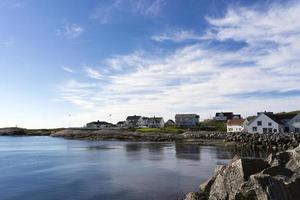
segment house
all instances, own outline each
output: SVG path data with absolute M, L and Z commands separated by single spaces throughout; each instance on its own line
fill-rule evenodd
M 141 117 L 141 119 L 139 119 L 138 124 L 139 127 L 148 127 L 148 122 L 149 118 L 147 117 Z
M 176 114 L 175 117 L 175 122 L 176 126 L 183 127 L 190 127 L 197 126 L 199 123 L 199 117 L 200 119 L 199 115 L 195 114 Z
M 164 122 L 163 118 L 161 117 L 151 117 L 153 118 L 148 118 L 147 123 L 147 127 L 152 128 L 163 128 L 165 123 Z
M 174 124 L 176 123 L 172 120 L 170 119 L 165 123 L 165 127 L 168 127 L 176 125 Z
M 116 126 L 120 128 L 122 128 L 126 127 L 126 122 L 124 121 L 121 121 L 117 122 Z
M 300 113 L 297 114 L 291 119 L 287 122 L 286 126 L 287 128 L 285 129 L 289 131 L 287 132 L 300 133 Z
M 242 132 L 244 131 L 248 121 L 245 119 L 231 119 L 227 121 L 227 132 L 229 133 L 238 132 Z
M 284 132 L 284 124 L 281 119 L 277 118 L 279 117 L 275 115 L 271 112 L 259 112 L 255 118 L 248 123 L 247 128 L 247 132 L 252 133 L 271 133 Z
M 126 119 L 126 125 L 128 128 L 132 128 L 137 127 L 140 125 L 142 118 L 143 117 L 135 115 L 133 116 L 128 116 Z
M 93 122 L 91 122 L 86 124 L 86 128 L 91 129 L 96 129 L 109 128 L 114 126 L 113 124 L 103 121 L 98 121 L 100 120 Z
M 218 121 L 225 121 L 233 119 L 241 119 L 241 115 L 239 114 L 233 114 L 233 112 L 219 112 L 221 113 L 216 113 L 215 118 L 214 116 L 213 120 Z

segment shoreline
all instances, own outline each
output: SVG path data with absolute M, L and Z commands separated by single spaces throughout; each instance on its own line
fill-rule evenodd
M 110 140 L 144 142 L 174 142 L 188 144 L 223 146 L 234 146 L 243 148 L 264 149 L 271 149 L 277 151 L 291 149 L 297 147 L 300 143 L 300 134 L 287 133 L 269 134 L 260 134 L 238 133 L 215 132 L 209 131 L 187 131 L 183 133 L 155 132 L 140 132 L 135 130 L 121 129 L 80 129 L 72 128 L 64 129 L 66 128 L 54 129 L 34 129 L 12 128 L 0 128 L 0 136 L 42 136 L 59 137 L 67 139 L 90 140 Z

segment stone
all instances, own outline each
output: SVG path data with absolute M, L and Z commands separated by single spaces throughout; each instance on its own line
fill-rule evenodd
M 287 191 L 287 190 L 285 186 L 281 181 L 274 178 L 269 175 L 260 173 L 251 176 L 249 181 L 244 184 L 237 192 L 234 198 L 236 200 L 254 200 L 252 199 L 259 200 L 292 200 L 290 195 Z
M 189 193 L 185 196 L 184 200 L 207 200 L 207 199 L 204 195 L 200 193 L 191 192 Z

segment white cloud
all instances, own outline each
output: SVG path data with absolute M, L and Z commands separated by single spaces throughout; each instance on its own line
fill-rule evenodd
M 60 29 L 59 28 L 56 32 L 56 35 L 62 37 L 69 39 L 74 39 L 82 35 L 84 31 L 83 27 L 77 24 L 73 23 L 74 24 L 66 25 Z
M 100 21 L 101 24 L 105 24 L 109 23 L 113 21 L 117 21 L 122 20 L 123 17 L 121 16 L 123 12 L 129 13 L 135 15 L 140 15 L 144 17 L 151 18 L 159 16 L 163 7 L 166 3 L 165 0 L 154 0 L 150 1 L 146 0 L 114 0 L 109 2 L 109 4 L 103 5 L 103 3 L 100 4 L 93 12 L 90 16 L 92 19 L 96 19 Z
M 190 31 L 184 30 L 180 30 L 182 31 L 175 31 L 170 33 L 166 33 L 158 35 L 151 36 L 151 40 L 153 40 L 159 42 L 169 41 L 176 42 L 180 42 L 192 40 L 193 41 L 198 41 L 205 40 L 206 38 L 200 35 L 197 35 L 194 31 L 188 30 Z
M 85 71 L 88 77 L 93 79 L 102 80 L 104 78 L 102 74 L 97 70 L 93 68 L 89 67 L 85 67 Z
M 71 68 L 64 66 L 63 65 L 62 69 L 67 72 L 72 73 L 76 73 L 76 71 Z
M 273 5 L 266 11 L 242 8 L 231 8 L 223 18 L 207 18 L 210 25 L 208 32 L 212 41 L 216 40 L 220 42 L 227 41 L 237 41 L 245 43 L 242 47 L 233 49 L 221 48 L 204 43 L 198 43 L 182 47 L 168 53 L 159 55 L 155 53 L 139 51 L 130 54 L 113 56 L 104 61 L 111 70 L 105 76 L 95 69 L 87 70 L 93 79 L 101 79 L 92 88 L 77 90 L 72 90 L 72 98 L 64 99 L 79 106 L 93 108 L 93 110 L 83 111 L 73 116 L 78 120 L 88 120 L 103 118 L 110 112 L 114 121 L 121 120 L 128 114 L 161 115 L 167 118 L 173 117 L 176 112 L 188 112 L 199 113 L 203 117 L 207 117 L 217 111 L 227 110 L 245 114 L 254 114 L 258 111 L 265 110 L 281 111 L 286 110 L 298 109 L 300 100 L 300 63 L 300 46 L 299 33 L 300 21 L 294 20 L 300 17 L 299 3 L 288 6 Z M 67 93 L 63 91 L 62 96 Z

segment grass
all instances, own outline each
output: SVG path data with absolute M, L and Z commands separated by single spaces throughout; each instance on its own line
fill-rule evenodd
M 165 133 L 183 133 L 184 131 L 185 130 L 174 126 L 168 126 L 170 127 L 160 128 L 138 128 L 135 130 L 140 132 L 147 133 L 158 132 Z
M 207 120 L 202 122 L 201 122 L 198 128 L 200 130 L 207 131 L 211 131 L 226 132 L 227 130 L 226 126 L 226 122 L 221 121 Z

